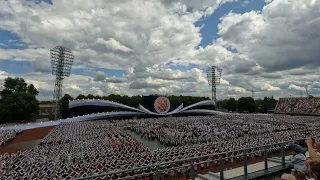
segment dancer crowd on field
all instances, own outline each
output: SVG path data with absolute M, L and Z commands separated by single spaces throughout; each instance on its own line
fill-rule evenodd
M 235 151 L 224 155 L 227 164 L 243 160 L 243 148 L 251 148 L 249 158 L 263 156 L 263 148 L 257 146 L 299 139 L 303 139 L 307 136 L 318 136 L 320 131 L 320 117 L 289 116 L 279 115 L 234 115 L 183 117 L 175 117 L 106 121 L 108 120 L 64 123 L 57 126 L 44 138 L 40 144 L 29 150 L 12 154 L 5 154 L 0 157 L 1 175 L 6 179 L 70 179 L 113 171 L 129 169 L 159 163 L 182 160 L 189 158 L 230 151 Z M 182 165 L 190 164 L 190 161 L 180 161 L 182 162 L 159 166 L 163 176 L 173 176 L 185 174 L 190 171 Z M 157 140 L 167 146 L 167 148 L 150 150 L 127 133 L 130 130 L 136 132 L 144 138 Z M 95 179 L 113 179 L 132 176 L 138 174 L 142 176 L 152 176 L 156 168 L 143 168 L 143 169 L 103 176 Z M 195 163 L 195 170 L 219 166 L 219 158 L 216 154 L 205 158 L 198 158 Z M 281 151 L 280 143 L 267 148 L 269 153 Z M 314 164 L 309 163 L 308 172 Z M 291 144 L 286 144 L 285 148 L 291 148 Z M 171 167 L 177 167 L 174 171 Z

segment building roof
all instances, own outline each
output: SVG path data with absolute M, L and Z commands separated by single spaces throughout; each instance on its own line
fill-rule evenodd
M 55 104 L 40 104 L 39 107 L 42 108 L 54 108 L 55 106 Z

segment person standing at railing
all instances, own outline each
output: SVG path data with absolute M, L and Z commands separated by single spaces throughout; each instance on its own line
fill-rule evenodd
M 307 177 L 306 176 L 302 171 L 292 170 L 292 173 L 290 174 L 286 174 L 286 173 L 281 176 L 281 179 L 284 180 L 320 180 L 320 161 L 319 161 L 314 160 L 309 163 L 310 167 L 309 172 L 310 179 Z
M 308 179 L 304 172 L 297 170 L 292 170 L 291 174 L 286 174 L 286 173 L 281 176 L 281 180 L 314 180 L 312 179 Z
M 306 140 L 306 142 L 308 149 L 309 155 L 311 159 L 312 160 L 316 160 L 320 161 L 320 157 L 317 154 L 318 151 L 319 153 L 320 147 L 320 143 L 318 142 L 313 142 L 315 141 L 311 139 L 313 138 L 308 137 Z
M 306 139 L 306 143 L 307 145 L 310 158 L 310 160 L 307 160 L 305 163 L 308 168 L 310 174 L 315 180 L 319 180 L 320 178 L 320 156 L 317 155 L 317 150 L 319 153 L 320 147 L 320 143 L 318 142 L 314 142 L 311 137 L 309 137 Z
M 307 149 L 302 147 L 299 143 L 298 145 L 298 142 L 293 142 L 295 143 L 289 143 L 289 146 L 292 148 L 294 148 L 299 151 L 299 153 L 306 155 Z
M 314 160 L 310 162 L 309 165 L 310 169 L 308 170 L 311 172 L 309 172 L 314 180 L 320 180 L 320 161 L 318 160 Z
M 292 155 L 289 159 L 288 165 L 289 163 L 295 170 L 299 170 L 305 173 L 308 173 L 308 169 L 306 165 L 305 166 L 306 159 L 307 159 L 305 155 L 301 153 L 299 149 L 293 148 L 292 147 L 291 155 Z

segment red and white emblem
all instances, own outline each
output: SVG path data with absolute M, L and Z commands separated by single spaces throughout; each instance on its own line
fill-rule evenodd
M 170 102 L 168 98 L 164 97 L 159 97 L 155 100 L 154 107 L 157 113 L 163 114 L 167 113 L 170 109 Z

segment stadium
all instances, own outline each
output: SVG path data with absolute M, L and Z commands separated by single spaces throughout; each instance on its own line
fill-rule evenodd
M 0 4 L 0 180 L 198 180 L 320 180 L 320 50 L 320 0 L 92 0 L 2 0 Z
M 317 137 L 320 127 L 319 114 L 320 98 L 286 98 L 280 99 L 273 114 L 254 114 L 224 113 L 214 110 L 216 105 L 213 101 L 209 100 L 196 103 L 186 107 L 180 106 L 170 108 L 170 102 L 167 97 L 160 96 L 151 98 L 155 99 L 153 108 L 140 105 L 136 108 L 105 100 L 74 100 L 69 102 L 70 117 L 55 121 L 36 123 L 9 125 L 1 127 L 1 152 L 2 172 L 8 177 L 28 179 L 29 177 L 43 179 L 117 179 L 182 179 L 186 178 L 195 179 L 257 179 L 270 178 L 289 169 L 288 159 L 289 144 L 296 140 L 303 140 L 308 136 Z M 25 142 L 29 142 L 29 149 L 19 149 Z M 33 142 L 32 138 L 37 134 L 38 142 Z M 159 103 L 165 103 L 159 110 Z

